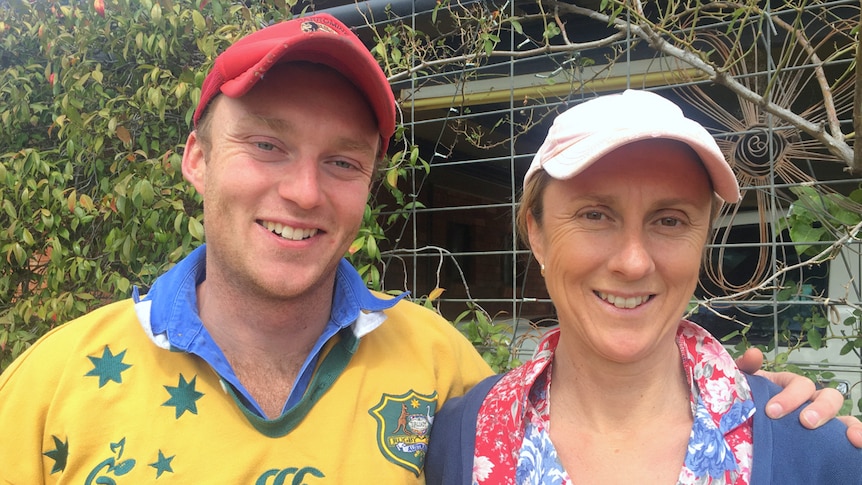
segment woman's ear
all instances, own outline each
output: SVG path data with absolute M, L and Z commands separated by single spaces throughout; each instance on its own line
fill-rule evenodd
M 203 196 L 205 187 L 206 159 L 202 144 L 197 138 L 197 131 L 192 131 L 188 136 L 182 160 L 182 172 L 185 179 Z
M 535 258 L 540 265 L 540 266 L 544 265 L 544 239 L 540 223 L 536 221 L 536 220 L 532 213 L 528 211 L 526 216 L 528 237 L 531 250 Z

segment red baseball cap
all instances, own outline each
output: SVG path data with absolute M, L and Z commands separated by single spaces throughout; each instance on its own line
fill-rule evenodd
M 395 129 L 395 99 L 387 78 L 377 62 L 362 42 L 348 27 L 329 14 L 317 14 L 275 24 L 241 38 L 219 55 L 202 86 L 200 100 L 193 117 L 195 127 L 209 104 L 219 92 L 231 98 L 238 98 L 245 94 L 276 64 L 292 61 L 305 61 L 322 64 L 333 68 L 354 84 L 364 96 L 375 114 L 384 152 Z

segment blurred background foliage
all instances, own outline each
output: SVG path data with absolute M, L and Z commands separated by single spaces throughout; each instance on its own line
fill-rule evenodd
M 133 284 L 145 292 L 151 281 L 204 241 L 200 198 L 183 179 L 180 168 L 183 149 L 204 76 L 218 52 L 247 33 L 269 23 L 289 18 L 291 3 L 280 0 L 240 3 L 217 0 L 166 0 L 12 1 L 0 3 L 0 206 L 0 371 L 40 336 L 57 325 L 113 300 L 129 297 Z M 364 227 L 351 249 L 351 256 L 371 286 L 380 287 L 378 240 L 384 237 L 378 218 L 381 207 L 367 207 Z M 399 156 L 381 187 L 399 200 L 405 200 L 397 188 L 398 177 L 408 164 L 421 164 L 421 159 Z
M 182 178 L 179 165 L 203 78 L 218 52 L 249 32 L 303 11 L 297 0 L 0 0 L 0 273 L 0 371 L 36 339 L 56 326 L 108 302 L 128 297 L 133 285 L 145 292 L 155 278 L 204 241 L 200 198 Z M 535 2 L 535 13 L 516 16 L 494 8 L 492 2 L 458 2 L 439 33 L 425 33 L 407 23 L 388 23 L 374 29 L 371 47 L 393 84 L 415 76 L 464 68 L 465 76 L 475 75 L 475 67 L 493 59 L 548 56 L 549 51 L 576 51 L 584 45 L 570 42 L 560 29 L 560 12 L 593 18 L 622 30 L 622 18 L 634 18 L 633 32 L 653 42 L 659 34 L 678 41 L 679 50 L 658 41 L 656 49 L 685 57 L 692 41 L 674 37 L 679 19 L 671 8 L 653 24 L 631 9 L 640 2 L 602 1 L 595 12 L 575 2 L 548 2 Z M 387 248 L 387 234 L 398 241 L 412 210 L 419 207 L 414 188 L 399 190 L 409 176 L 431 170 L 403 125 L 399 127 L 390 150 L 389 165 L 366 208 L 364 223 L 348 254 L 370 287 L 382 290 L 387 257 L 401 254 Z M 841 247 L 836 241 L 859 240 L 859 211 L 846 209 L 862 202 L 862 192 L 824 197 L 799 185 L 787 226 L 792 239 L 813 263 L 829 260 Z M 470 298 L 454 322 L 497 371 L 518 364 L 511 327 L 490 316 Z M 841 341 L 843 353 L 862 354 L 862 310 L 854 307 L 837 333 L 826 317 L 786 323 L 780 330 L 796 334 L 771 342 L 800 342 L 817 348 L 828 340 Z M 503 34 L 522 42 L 527 23 L 541 24 L 527 52 L 498 51 Z M 759 18 L 758 2 L 750 2 L 733 10 L 718 9 L 723 19 Z M 437 310 L 443 291 L 439 283 L 426 295 L 414 295 L 418 303 Z M 500 118 L 493 128 L 512 125 L 514 140 L 539 121 L 523 126 Z M 438 0 L 431 15 L 434 24 L 455 1 Z M 445 248 L 408 248 L 405 255 L 428 249 L 456 262 Z M 744 324 L 735 334 L 742 336 L 740 347 L 750 346 Z M 773 362 L 779 369 L 793 345 Z M 700 68 L 723 73 L 721 65 Z M 553 102 L 546 107 L 550 114 L 560 107 Z M 613 31 L 604 41 L 612 42 L 619 34 Z M 730 83 L 734 79 L 718 76 L 717 82 Z M 695 61 L 709 57 L 696 50 Z M 788 300 L 799 292 L 790 287 Z

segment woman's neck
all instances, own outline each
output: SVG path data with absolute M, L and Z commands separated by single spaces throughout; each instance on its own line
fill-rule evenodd
M 590 355 L 568 342 L 562 334 L 554 359 L 551 392 L 551 411 L 554 418 L 573 419 L 600 432 L 614 432 L 629 423 L 639 425 L 658 416 L 691 417 L 690 390 L 675 340 L 669 342 L 648 358 L 636 362 L 622 363 L 606 361 L 594 355 Z M 554 413 L 556 404 L 562 408 L 564 412 Z
M 674 483 L 683 465 L 693 419 L 690 403 L 690 392 L 676 344 L 659 350 L 662 354 L 640 362 L 623 364 L 604 361 L 568 347 L 562 338 L 554 359 L 550 392 L 550 436 L 561 463 L 575 481 L 586 483 Z

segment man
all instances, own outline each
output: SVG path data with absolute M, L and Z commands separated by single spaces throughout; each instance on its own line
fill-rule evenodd
M 357 234 L 371 184 L 395 128 L 394 98 L 384 75 L 366 48 L 344 25 L 328 15 L 317 15 L 271 26 L 242 39 L 219 56 L 205 82 L 183 158 L 183 175 L 203 196 L 207 243 L 156 280 L 147 296 L 113 304 L 58 328 L 35 344 L 0 376 L 0 482 L 139 483 L 156 479 L 176 483 L 423 483 L 422 466 L 435 411 L 449 398 L 460 395 L 491 371 L 469 343 L 436 314 L 399 298 L 388 299 L 368 291 L 357 273 L 342 257 Z M 781 405 L 790 409 L 811 392 L 798 387 Z M 820 400 L 819 413 L 832 416 L 836 405 Z

